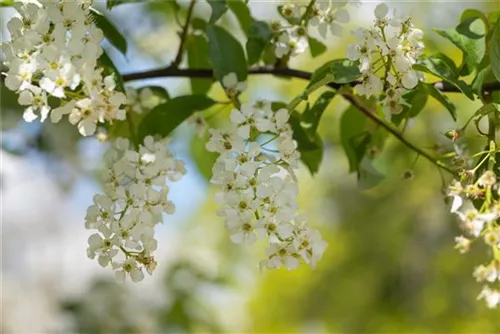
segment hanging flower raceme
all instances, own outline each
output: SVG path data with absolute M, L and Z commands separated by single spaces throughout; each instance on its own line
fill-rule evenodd
M 359 69 L 362 75 L 362 82 L 354 87 L 359 94 L 367 97 L 378 96 L 384 92 L 383 105 L 387 118 L 402 111 L 402 94 L 408 90 L 415 88 L 420 78 L 416 71 L 412 71 L 412 65 L 416 63 L 418 58 L 422 53 L 424 45 L 421 41 L 423 34 L 421 30 L 414 28 L 410 16 L 388 17 L 389 7 L 384 4 L 379 4 L 375 10 L 376 21 L 371 29 L 360 28 L 353 32 L 357 40 L 355 44 L 348 45 L 347 55 L 350 60 L 359 62 Z
M 2 51 L 5 57 L 4 63 L 9 69 L 5 74 L 5 87 L 19 94 L 19 104 L 27 106 L 23 116 L 26 121 L 30 122 L 38 118 L 43 122 L 49 114 L 52 122 L 57 122 L 67 113 L 71 123 L 77 125 L 80 133 L 85 136 L 95 134 L 97 122 L 111 122 L 116 119 L 123 120 L 126 116 L 122 106 L 126 101 L 125 95 L 115 90 L 116 84 L 113 76 L 105 76 L 102 69 L 98 68 L 97 60 L 103 53 L 100 43 L 103 39 L 103 32 L 94 25 L 90 7 L 92 1 L 85 0 L 67 1 L 30 1 L 24 0 L 13 3 L 19 15 L 11 19 L 7 25 L 12 41 L 2 44 Z M 59 106 L 51 111 L 50 97 L 55 98 Z
M 292 57 L 296 56 L 304 52 L 308 46 L 308 26 L 315 27 L 323 38 L 327 37 L 328 32 L 335 36 L 342 36 L 342 24 L 348 23 L 350 19 L 349 13 L 343 8 L 348 3 L 353 1 L 338 1 L 322 0 L 311 4 L 305 3 L 288 3 L 278 8 L 281 15 L 286 21 L 274 21 L 270 24 L 275 36 L 272 41 L 275 47 L 274 51 L 277 58 Z
M 89 238 L 88 256 L 93 259 L 97 257 L 99 264 L 104 267 L 110 265 L 115 271 L 117 278 L 122 281 L 128 276 L 135 282 L 141 281 L 144 277 L 143 268 L 151 275 L 156 266 L 153 254 L 157 247 L 157 242 L 154 236 L 154 228 L 156 224 L 161 223 L 163 214 L 173 214 L 175 210 L 175 204 L 168 199 L 169 190 L 168 181 L 178 181 L 186 172 L 183 162 L 174 158 L 167 145 L 168 139 L 156 141 L 149 135 L 138 150 L 131 149 L 128 139 L 117 138 L 112 147 L 105 157 L 107 168 L 104 175 L 104 194 L 99 194 L 94 197 L 94 204 L 88 208 L 85 221 L 86 228 L 97 230 Z
M 458 216 L 465 234 L 465 236 L 460 236 L 456 237 L 456 249 L 462 254 L 468 252 L 473 243 L 484 243 L 491 251 L 492 258 L 488 264 L 477 266 L 473 273 L 474 278 L 479 282 L 485 284 L 477 299 L 484 299 L 489 308 L 497 308 L 500 304 L 500 225 L 497 220 L 500 216 L 500 189 L 497 177 L 493 171 L 487 171 L 474 181 L 464 177 L 462 182 L 454 181 L 449 187 L 448 195 L 454 199 L 450 211 Z M 472 203 L 473 199 L 476 204 L 481 202 L 479 210 L 475 208 Z
M 268 102 L 258 102 L 254 104 L 243 104 L 240 109 L 231 111 L 232 128 L 228 131 L 210 129 L 211 136 L 206 146 L 208 151 L 220 153 L 212 171 L 213 175 L 211 182 L 220 187 L 215 196 L 220 206 L 218 213 L 225 218 L 226 227 L 231 235 L 231 240 L 236 243 L 253 243 L 259 238 L 267 238 L 270 244 L 266 252 L 267 257 L 260 265 L 272 269 L 284 266 L 291 270 L 297 268 L 301 259 L 312 267 L 319 261 L 326 247 L 318 231 L 310 229 L 306 224 L 304 215 L 298 214 L 298 205 L 297 201 L 298 189 L 294 169 L 298 168 L 299 155 L 296 142 L 292 137 L 292 130 L 288 122 L 289 114 L 287 108 L 274 112 Z

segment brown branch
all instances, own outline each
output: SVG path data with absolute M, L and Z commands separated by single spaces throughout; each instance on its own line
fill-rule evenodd
M 175 59 L 172 64 L 171 66 L 175 68 L 179 66 L 182 61 L 182 60 L 185 44 L 187 40 L 187 36 L 191 19 L 196 1 L 197 0 L 191 0 L 187 13 L 186 20 L 181 33 L 180 39 L 180 43 Z
M 438 167 L 456 176 L 456 172 L 429 154 L 405 139 L 399 131 L 373 113 L 369 108 L 361 103 L 354 95 L 345 92 L 341 95 L 367 117 L 377 124 L 382 127 L 406 146 Z M 212 69 L 180 69 L 170 66 L 165 68 L 123 75 L 123 81 L 130 81 L 162 77 L 176 77 L 199 78 L 214 78 Z M 254 67 L 249 69 L 248 74 L 253 75 L 263 75 L 267 74 L 289 78 L 298 78 L 308 80 L 312 78 L 312 73 L 310 72 L 283 67 L 264 66 L 262 67 Z M 437 89 L 443 92 L 460 92 L 456 87 L 446 82 L 441 81 L 433 84 Z M 483 85 L 483 91 L 489 92 L 493 91 L 500 90 L 500 81 Z M 337 90 L 346 84 L 329 83 L 327 86 Z M 357 82 L 350 82 L 351 87 L 359 83 Z
M 403 144 L 438 167 L 448 172 L 453 175 L 457 176 L 458 174 L 447 166 L 407 140 L 402 135 L 398 130 L 378 117 L 378 116 L 371 111 L 371 109 L 366 106 L 358 100 L 355 96 L 350 93 L 343 93 L 342 96 L 354 106 L 367 117 L 377 124 L 382 127 L 391 134 L 395 137 Z
M 213 69 L 181 69 L 171 66 L 169 66 L 164 68 L 134 73 L 124 74 L 122 77 L 124 81 L 131 81 L 163 77 L 175 77 L 198 78 L 213 78 Z M 291 77 L 310 80 L 312 76 L 311 72 L 304 71 L 290 68 L 287 67 L 277 68 L 273 66 L 261 66 L 248 69 L 248 74 L 253 75 L 264 74 L 286 77 Z M 447 92 L 451 93 L 460 92 L 460 90 L 453 85 L 443 81 L 440 81 L 433 84 L 437 89 L 443 92 Z M 488 92 L 500 90 L 500 82 L 495 82 L 484 85 L 483 90 L 484 91 Z M 337 90 L 345 84 L 330 83 L 328 86 Z M 350 82 L 351 87 L 359 83 L 357 82 Z

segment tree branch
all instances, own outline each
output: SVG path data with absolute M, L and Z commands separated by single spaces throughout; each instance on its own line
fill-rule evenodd
M 181 33 L 180 39 L 180 43 L 175 59 L 172 64 L 171 66 L 175 68 L 179 66 L 182 61 L 183 54 L 189 28 L 190 23 L 196 0 L 191 0 L 187 13 L 186 20 Z
M 382 127 L 406 146 L 438 167 L 456 176 L 456 172 L 421 149 L 405 139 L 399 131 L 373 113 L 368 107 L 364 105 L 353 95 L 349 93 L 343 93 L 342 96 L 352 104 L 367 117 Z M 131 81 L 151 78 L 166 77 L 208 78 L 213 78 L 213 69 L 180 69 L 170 66 L 165 68 L 123 75 L 123 81 Z M 312 76 L 311 72 L 293 69 L 286 67 L 281 68 L 262 66 L 264 67 L 254 67 L 249 69 L 248 73 L 253 75 L 266 74 L 285 77 L 291 77 L 310 80 Z M 441 81 L 433 84 L 437 89 L 443 92 L 460 92 L 456 87 L 446 82 Z M 500 82 L 486 84 L 483 88 L 483 91 L 491 92 L 492 91 L 500 90 Z M 327 86 L 337 90 L 345 84 L 329 83 Z M 350 82 L 351 87 L 355 85 L 359 82 Z
M 343 93 L 342 96 L 354 106 L 367 117 L 382 127 L 391 134 L 395 137 L 402 143 L 406 146 L 438 167 L 448 172 L 453 175 L 457 176 L 458 174 L 453 170 L 427 153 L 404 138 L 402 134 L 395 128 L 381 119 L 375 114 L 366 106 L 359 101 L 355 96 L 350 93 Z
M 175 77 L 198 78 L 213 78 L 213 69 L 181 69 L 171 66 L 163 68 L 134 73 L 124 74 L 122 77 L 124 82 L 162 77 Z M 304 71 L 286 67 L 278 68 L 272 66 L 251 67 L 247 73 L 251 75 L 266 74 L 285 77 L 291 77 L 310 80 L 312 76 L 311 72 Z M 461 91 L 454 86 L 444 81 L 439 81 L 433 84 L 439 91 L 453 93 Z M 485 84 L 482 90 L 488 92 L 500 90 L 500 82 L 496 82 Z M 337 90 L 345 84 L 330 83 L 328 86 Z M 350 85 L 355 86 L 359 82 L 351 82 Z

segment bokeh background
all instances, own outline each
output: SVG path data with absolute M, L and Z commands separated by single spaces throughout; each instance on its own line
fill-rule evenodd
M 474 250 L 465 256 L 453 250 L 454 237 L 461 232 L 450 213 L 442 191 L 448 177 L 391 138 L 374 162 L 385 178 L 376 188 L 362 191 L 358 188 L 356 174 L 348 174 L 348 163 L 340 143 L 339 125 L 346 103 L 337 97 L 328 108 L 319 128 L 325 142 L 325 157 L 319 172 L 313 179 L 304 167 L 300 172 L 300 203 L 314 227 L 320 229 L 329 246 L 316 271 L 304 266 L 293 272 L 283 270 L 259 272 L 258 261 L 263 256 L 264 244 L 243 247 L 230 242 L 212 198 L 214 190 L 206 180 L 214 158 L 205 151 L 192 126 L 183 124 L 174 134 L 171 147 L 187 164 L 188 174 L 170 189 L 178 211 L 157 229 L 159 243 L 157 272 L 139 284 L 116 284 L 110 268 L 104 269 L 85 256 L 89 231 L 84 229 L 85 210 L 100 186 L 96 178 L 106 146 L 91 138 L 81 138 L 74 127 L 63 121 L 58 124 L 24 123 L 12 93 L 1 87 L 1 170 L 2 316 L 1 333 L 401 333 L 500 333 L 500 310 L 489 310 L 475 299 L 481 288 L 472 278 L 472 268 L 484 261 L 485 250 Z M 109 48 L 112 58 L 123 72 L 139 71 L 167 65 L 174 58 L 178 42 L 172 4 L 167 1 L 118 6 L 109 14 L 129 40 L 128 58 Z M 432 31 L 430 27 L 447 28 L 456 26 L 462 9 L 500 10 L 499 2 L 460 1 L 440 2 L 390 2 L 392 8 L 412 14 L 415 24 L 424 30 L 428 54 L 440 49 L 460 63 L 460 52 Z M 442 153 L 451 148 L 443 133 L 456 127 L 447 112 L 432 99 L 417 119 L 409 121 L 406 136 L 420 145 Z M 369 26 L 376 2 L 365 2 L 359 7 L 350 7 L 352 20 L 345 28 L 345 38 L 328 37 L 329 52 L 313 60 L 307 52 L 291 62 L 291 66 L 311 71 L 329 59 L 344 57 L 345 46 L 352 40 L 349 31 L 360 25 Z M 254 75 L 242 100 L 261 98 L 286 101 L 302 91 L 307 82 Z M 189 80 L 167 78 L 132 83 L 136 87 L 153 83 L 167 88 L 172 96 L 190 93 Z M 250 0 L 252 15 L 264 19 L 275 19 L 277 2 Z M 458 107 L 458 124 L 462 124 L 478 108 L 477 104 L 456 95 L 451 97 Z M 243 39 L 235 19 L 229 11 L 221 22 Z M 7 40 L 6 22 L 13 13 L 11 9 L 1 8 L 2 40 Z M 202 0 L 194 11 L 196 16 L 206 19 L 211 11 Z M 470 151 L 481 148 L 477 138 L 471 132 Z M 414 178 L 405 180 L 402 176 L 408 170 L 413 170 Z M 223 96 L 215 84 L 209 94 Z M 185 10 L 187 1 L 178 4 Z M 104 11 L 104 3 L 95 1 Z

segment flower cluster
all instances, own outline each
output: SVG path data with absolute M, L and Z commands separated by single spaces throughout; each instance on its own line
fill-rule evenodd
M 5 58 L 4 63 L 9 69 L 5 74 L 5 84 L 8 89 L 19 93 L 19 104 L 27 106 L 23 116 L 26 121 L 30 122 L 38 118 L 43 122 L 51 112 L 51 122 L 58 122 L 64 114 L 69 114 L 69 121 L 77 126 L 83 136 L 95 134 L 97 122 L 101 122 L 125 119 L 126 113 L 121 107 L 126 101 L 125 94 L 115 91 L 116 85 L 113 76 L 105 76 L 102 69 L 98 68 L 97 60 L 103 52 L 100 43 L 103 39 L 103 32 L 94 25 L 90 6 L 93 1 L 85 0 L 66 1 L 48 0 L 32 1 L 22 0 L 13 4 L 19 15 L 11 19 L 7 25 L 12 40 L 1 47 Z M 53 104 L 48 102 L 50 97 L 56 98 L 59 106 L 51 111 Z
M 464 236 L 459 236 L 455 239 L 456 243 L 456 247 L 460 253 L 466 253 L 470 248 L 472 243 L 482 240 L 487 247 L 491 249 L 492 259 L 488 264 L 478 266 L 474 271 L 473 276 L 479 282 L 486 284 L 477 299 L 485 299 L 489 308 L 497 308 L 500 304 L 500 224 L 497 223 L 500 216 L 500 185 L 497 177 L 493 171 L 486 171 L 475 181 L 465 179 L 461 182 L 455 181 L 449 186 L 449 196 L 454 197 L 450 211 L 458 216 L 466 235 Z M 482 203 L 479 210 L 472 205 L 472 200 Z M 491 287 L 496 285 L 497 289 Z
M 208 151 L 220 153 L 213 168 L 211 181 L 221 189 L 216 194 L 216 200 L 221 206 L 218 213 L 225 218 L 225 224 L 231 235 L 231 240 L 236 243 L 254 243 L 258 238 L 268 238 L 270 244 L 267 250 L 267 259 L 261 262 L 261 266 L 273 269 L 283 266 L 292 269 L 298 267 L 301 258 L 312 267 L 319 261 L 326 246 L 318 231 L 308 228 L 304 215 L 297 213 L 298 207 L 297 200 L 298 188 L 294 171 L 298 166 L 300 156 L 297 150 L 297 144 L 292 137 L 292 129 L 288 123 L 289 115 L 287 108 L 274 112 L 268 102 L 244 103 L 239 110 L 233 110 L 230 115 L 232 126 L 229 131 L 210 129 L 210 138 L 206 145 Z
M 273 21 L 271 27 L 275 35 L 272 42 L 275 46 L 275 54 L 277 58 L 290 57 L 296 56 L 302 53 L 307 49 L 308 43 L 308 32 L 307 28 L 310 26 L 315 27 L 323 38 L 327 37 L 328 31 L 335 36 L 342 36 L 342 24 L 349 22 L 350 17 L 347 11 L 343 8 L 349 1 L 336 1 L 324 0 L 318 1 L 310 5 L 297 3 L 289 3 L 279 7 L 280 14 L 287 22 Z
M 89 237 L 87 253 L 91 260 L 97 256 L 98 263 L 104 267 L 110 265 L 115 271 L 116 277 L 123 282 L 128 274 L 133 281 L 137 282 L 143 280 L 143 268 L 151 275 L 156 266 L 153 254 L 157 247 L 157 242 L 154 236 L 154 226 L 162 221 L 162 213 L 172 214 L 175 210 L 175 204 L 168 199 L 169 187 L 166 181 L 178 181 L 186 172 L 183 162 L 175 159 L 173 155 L 167 148 L 167 139 L 156 141 L 149 135 L 138 150 L 131 149 L 129 141 L 123 138 L 118 138 L 111 149 L 105 156 L 106 165 L 110 167 L 104 173 L 104 194 L 97 194 L 94 198 L 94 204 L 88 208 L 85 220 L 86 228 L 98 230 Z
M 403 110 L 402 103 L 402 97 L 403 93 L 415 87 L 420 79 L 418 75 L 412 68 L 423 51 L 424 45 L 421 41 L 424 32 L 414 27 L 409 16 L 388 17 L 389 7 L 384 4 L 379 4 L 375 10 L 376 21 L 371 29 L 360 28 L 353 32 L 357 40 L 355 44 L 348 45 L 347 54 L 348 58 L 353 61 L 359 61 L 359 68 L 362 75 L 362 82 L 355 87 L 358 93 L 368 97 L 378 95 L 385 91 L 385 97 L 383 101 L 385 113 L 389 119 L 391 114 L 398 114 Z
M 145 87 L 137 89 L 130 87 L 126 87 L 127 103 L 130 107 L 132 111 L 138 114 L 142 114 L 149 111 L 158 105 L 167 101 L 165 99 L 155 94 L 151 88 Z

